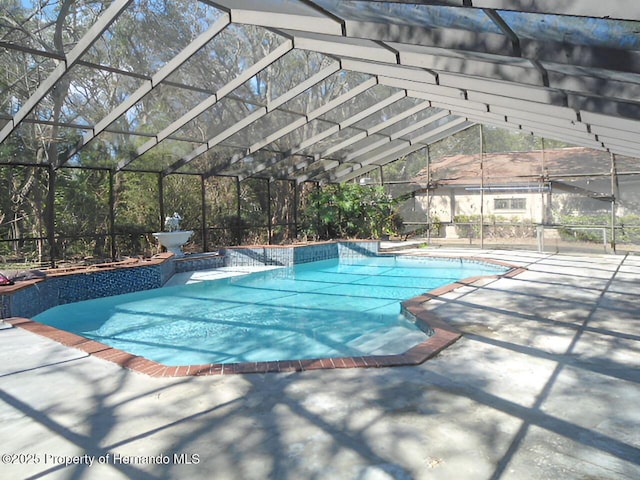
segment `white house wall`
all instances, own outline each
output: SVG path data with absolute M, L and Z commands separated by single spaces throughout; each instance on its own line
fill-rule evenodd
M 483 212 L 485 216 L 496 216 L 503 217 L 507 220 L 512 220 L 535 223 L 544 223 L 544 211 L 548 201 L 545 194 L 537 192 L 512 194 L 508 193 L 484 193 L 484 207 Z M 442 191 L 437 191 L 422 195 L 416 196 L 416 206 L 425 212 L 430 211 L 432 217 L 437 216 L 441 222 L 453 222 L 455 217 L 459 215 L 480 215 L 481 210 L 480 206 L 481 196 L 479 192 L 470 192 L 461 188 Z M 526 199 L 526 206 L 525 210 L 517 209 L 495 209 L 495 199 L 510 199 L 512 198 Z

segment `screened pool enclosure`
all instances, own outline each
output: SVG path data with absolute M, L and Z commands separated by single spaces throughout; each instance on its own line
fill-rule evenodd
M 221 245 L 291 242 L 307 238 L 304 214 L 310 192 L 335 183 L 354 182 L 365 187 L 378 185 L 399 202 L 403 235 L 439 242 L 569 248 L 573 245 L 593 245 L 606 251 L 640 246 L 640 7 L 636 0 L 526 1 L 489 0 L 393 1 L 281 0 L 111 0 L 2 0 L 0 14 L 0 261 L 27 261 L 51 264 L 84 257 L 107 258 L 155 253 L 157 247 L 151 233 L 162 229 L 165 216 L 180 212 L 185 229 L 194 230 L 190 251 L 209 251 Z

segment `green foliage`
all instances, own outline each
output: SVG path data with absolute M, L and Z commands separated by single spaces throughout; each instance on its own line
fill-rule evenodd
M 75 169 L 59 169 L 56 179 L 56 194 L 55 199 L 56 217 L 55 222 L 58 254 L 63 258 L 89 256 L 103 257 L 111 256 L 106 244 L 106 240 L 109 230 L 109 209 L 108 205 L 109 191 L 109 184 L 107 172 L 102 171 Z
M 479 238 L 480 234 L 480 215 L 456 215 L 454 219 L 456 230 L 457 235 L 462 238 Z
M 429 150 L 431 159 L 437 159 L 448 156 L 461 154 L 470 155 L 476 154 L 480 152 L 480 135 L 478 126 L 473 126 L 454 135 L 445 138 L 429 146 Z
M 483 233 L 485 238 L 530 238 L 535 237 L 536 231 L 535 226 L 526 220 L 522 220 L 516 217 L 509 218 L 495 215 L 486 215 L 484 218 L 484 224 Z M 454 219 L 457 235 L 462 238 L 480 238 L 481 230 L 480 225 L 481 219 L 481 215 L 456 215 Z
M 640 215 L 636 214 L 630 214 L 623 216 L 616 219 L 617 225 L 620 228 L 616 230 L 616 241 L 620 243 L 635 244 L 640 244 Z
M 603 229 L 606 233 L 608 239 L 611 218 L 610 214 L 602 213 L 601 214 L 579 215 L 565 215 L 559 216 L 557 220 L 561 225 L 566 225 L 559 229 L 560 239 L 567 241 L 579 241 L 593 243 L 603 243 Z M 634 214 L 629 214 L 616 218 L 616 243 L 640 244 L 640 215 Z
M 157 174 L 151 174 L 120 172 L 116 177 L 115 194 L 116 198 L 115 207 L 116 226 L 123 225 L 129 225 L 137 232 L 149 232 L 156 231 L 161 228 L 161 222 L 159 209 L 158 178 Z
M 198 230 L 201 226 L 201 202 L 201 182 L 199 177 L 191 175 L 170 175 L 164 178 L 164 206 L 165 216 L 169 216 L 176 212 L 180 214 L 183 219 L 180 225 L 181 229 L 186 230 Z M 164 219 L 161 219 L 163 224 L 164 227 Z
M 416 176 L 421 170 L 427 167 L 429 154 L 427 146 L 422 149 L 400 158 L 383 166 L 383 173 L 385 182 L 409 180 Z
M 484 151 L 488 153 L 525 151 L 540 150 L 542 147 L 542 143 L 541 138 L 526 134 L 491 126 L 483 126 L 483 139 Z
M 381 186 L 365 186 L 353 183 L 327 185 L 310 193 L 308 203 L 302 214 L 303 222 L 303 233 L 312 237 L 320 239 L 351 238 L 379 238 L 383 235 L 396 235 L 402 230 L 402 219 L 397 209 L 397 202 L 387 196 Z
M 224 227 L 214 228 L 210 230 L 210 239 L 212 244 L 218 246 L 230 246 L 243 244 L 246 236 L 249 229 L 249 225 L 243 218 L 236 215 L 227 215 L 219 217 L 218 222 L 220 225 L 224 225 Z

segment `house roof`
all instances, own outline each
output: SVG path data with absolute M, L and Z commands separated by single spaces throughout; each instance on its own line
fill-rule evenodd
M 640 158 L 640 7 L 636 0 L 597 1 L 420 0 L 384 1 L 326 0 L 177 0 L 167 3 L 138 0 L 103 2 L 61 0 L 50 7 L 34 0 L 4 3 L 0 36 L 3 63 L 10 66 L 0 87 L 0 143 L 18 145 L 27 137 L 46 146 L 48 155 L 18 148 L 0 158 L 0 163 L 50 163 L 55 167 L 70 165 L 205 175 L 263 176 L 296 180 L 346 181 L 478 123 L 497 126 L 609 153 Z M 520 170 L 530 172 L 524 154 L 517 159 Z

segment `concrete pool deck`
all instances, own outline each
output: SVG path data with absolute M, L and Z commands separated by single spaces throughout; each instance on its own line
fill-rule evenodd
M 70 478 L 345 479 L 640 479 L 640 256 L 542 254 L 537 252 L 443 249 L 402 250 L 412 254 L 454 255 L 492 258 L 528 268 L 515 278 L 501 278 L 482 286 L 465 286 L 428 302 L 430 309 L 464 333 L 462 339 L 423 364 L 408 367 L 324 370 L 285 373 L 169 378 L 150 378 L 18 328 L 0 329 L 0 430 L 3 476 L 10 478 Z

